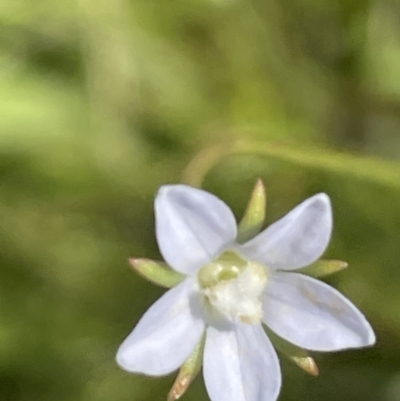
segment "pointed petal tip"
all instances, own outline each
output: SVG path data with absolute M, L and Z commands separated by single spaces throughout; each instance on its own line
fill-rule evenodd
M 134 372 L 134 371 L 130 369 L 130 365 L 127 360 L 124 350 L 123 351 L 122 347 L 121 345 L 117 351 L 115 358 L 115 361 L 120 368 L 128 372 Z
M 354 344 L 355 345 L 348 347 L 351 349 L 364 348 L 373 347 L 376 343 L 376 336 L 374 331 L 372 327 L 366 319 L 364 316 L 364 320 L 363 325 L 364 330 L 361 329 L 359 332 L 359 337 L 360 335 L 359 341 Z
M 329 196 L 325 193 L 321 192 L 316 194 L 310 198 L 308 199 L 311 201 L 316 204 L 321 203 L 321 205 L 326 206 L 330 208 L 331 206 L 331 201 Z
M 160 376 L 164 375 L 162 374 L 155 373 L 151 371 L 147 371 L 144 369 L 139 369 L 134 363 L 131 358 L 127 355 L 127 351 L 120 348 L 124 347 L 120 346 L 115 357 L 115 361 L 119 368 L 129 373 L 150 376 Z
M 158 189 L 157 193 L 157 197 L 164 196 L 166 196 L 172 192 L 179 192 L 186 191 L 194 188 L 191 187 L 183 184 L 165 184 L 167 185 L 163 185 Z
M 129 373 L 142 374 L 149 374 L 142 370 L 138 369 L 135 365 L 133 360 L 132 359 L 129 355 L 129 349 L 126 348 L 125 340 L 119 347 L 115 356 L 115 361 L 119 368 Z
M 331 350 L 334 351 L 339 351 L 348 349 L 369 348 L 373 347 L 376 343 L 376 337 L 374 332 L 371 326 L 370 327 L 368 323 L 368 327 L 365 333 L 361 334 L 359 339 L 346 347 L 338 348 Z M 328 352 L 330 351 L 329 349 Z
M 347 344 L 345 344 L 341 347 L 335 347 L 331 349 L 322 350 L 326 352 L 331 352 L 349 350 L 363 348 L 370 348 L 374 346 L 376 342 L 376 337 L 374 332 L 372 328 L 369 323 L 365 319 L 364 326 L 365 331 L 360 330 L 358 331 L 359 339 L 354 338 L 352 341 Z
M 171 192 L 175 190 L 175 191 L 180 187 L 184 185 L 165 184 L 167 185 L 162 185 L 158 190 L 156 194 L 156 201 L 160 199 L 161 198 L 167 197 Z
M 368 335 L 366 343 L 366 346 L 372 347 L 373 346 L 376 344 L 376 335 L 374 331 L 368 322 Z
M 171 186 L 169 185 L 163 185 L 161 186 L 160 186 L 156 192 L 156 197 L 160 197 L 158 196 L 163 195 L 166 193 L 164 192 L 167 192 L 169 187 Z

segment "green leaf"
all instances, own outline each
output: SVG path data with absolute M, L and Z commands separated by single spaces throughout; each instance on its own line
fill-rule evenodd
M 266 209 L 266 190 L 264 185 L 261 179 L 258 179 L 255 185 L 244 215 L 238 227 L 238 242 L 243 243 L 254 237 L 255 235 L 259 233 L 261 229 L 265 219 Z
M 129 261 L 130 265 L 142 276 L 148 280 L 158 285 L 165 287 L 170 288 L 180 283 L 185 277 L 184 275 L 171 269 L 163 262 L 159 262 L 148 259 L 143 258 L 137 259 L 132 257 Z
M 174 401 L 180 398 L 186 391 L 190 385 L 197 376 L 201 370 L 204 350 L 205 338 L 204 334 L 202 338 L 192 353 L 182 366 L 174 383 L 172 388 L 169 393 L 167 400 L 170 401 Z
M 297 272 L 311 276 L 317 278 L 329 275 L 340 271 L 348 267 L 348 263 L 343 261 L 335 260 L 320 260 L 302 269 L 297 270 Z
M 313 358 L 309 356 L 308 352 L 288 342 L 282 338 L 266 327 L 264 327 L 267 333 L 269 338 L 273 344 L 275 348 L 281 352 L 293 362 L 302 369 L 306 372 L 314 376 L 318 376 L 319 370 Z

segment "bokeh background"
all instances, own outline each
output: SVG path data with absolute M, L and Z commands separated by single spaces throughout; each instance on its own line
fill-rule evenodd
M 160 184 L 179 182 L 186 164 L 201 150 L 216 144 L 239 140 L 264 144 L 252 146 L 258 153 L 245 152 L 224 158 L 206 174 L 203 186 L 229 203 L 239 219 L 256 178 L 263 177 L 269 193 L 268 222 L 274 221 L 306 197 L 322 190 L 332 197 L 335 214 L 334 238 L 326 256 L 349 261 L 350 268 L 326 280 L 355 302 L 375 327 L 379 343 L 373 349 L 314 355 L 321 372 L 319 378 L 310 377 L 282 357 L 283 388 L 280 400 L 400 401 L 400 4 L 394 0 L 57 0 L 5 0 L 0 2 L 0 401 L 107 401 L 164 400 L 175 377 L 154 379 L 131 375 L 119 370 L 114 361 L 115 350 L 146 309 L 165 291 L 145 281 L 129 269 L 128 256 L 160 257 L 154 237 L 153 198 Z M 200 376 L 183 400 L 208 400 Z M 259 149 L 280 149 L 272 158 Z

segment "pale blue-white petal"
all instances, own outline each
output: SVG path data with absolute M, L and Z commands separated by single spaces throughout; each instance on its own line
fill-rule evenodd
M 156 224 L 156 232 L 159 248 L 166 262 L 176 270 L 186 274 L 193 274 L 199 268 L 210 261 L 235 241 L 237 231 L 235 218 L 227 205 L 215 196 L 205 191 L 182 185 L 161 186 L 155 202 Z
M 331 236 L 332 226 L 332 214 L 331 205 L 328 195 L 320 193 L 308 199 L 299 205 L 278 221 L 270 226 L 254 238 L 245 244 L 240 248 L 240 252 L 248 258 L 261 262 L 272 268 L 289 270 L 303 267 L 312 263 L 322 255 L 328 244 Z
M 281 337 L 302 348 L 318 351 L 334 351 L 342 349 L 363 347 L 375 343 L 375 335 L 370 325 L 362 314 L 351 302 L 335 289 L 320 281 L 302 274 L 281 272 L 271 275 L 263 297 L 263 322 Z
M 149 309 L 144 315 L 131 333 L 125 340 L 118 350 L 116 359 L 121 368 L 127 371 L 149 375 L 165 375 L 179 368 L 191 353 L 203 334 L 205 326 L 198 301 L 198 296 L 193 290 L 193 282 L 191 278 L 186 280 L 167 292 L 155 303 Z
M 208 327 L 207 332 L 204 359 L 204 377 L 207 391 L 212 401 L 275 401 L 279 394 L 281 383 L 281 376 L 278 358 L 268 338 L 260 325 L 252 325 L 240 324 L 230 330 L 222 330 L 215 327 Z

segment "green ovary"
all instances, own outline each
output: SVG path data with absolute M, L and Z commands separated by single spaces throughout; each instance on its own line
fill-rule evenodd
M 233 252 L 226 252 L 219 257 L 219 258 L 212 262 L 202 267 L 198 273 L 198 280 L 201 288 L 207 288 L 216 285 L 220 282 L 230 280 L 237 278 L 242 271 L 246 268 L 247 263 L 236 254 Z

